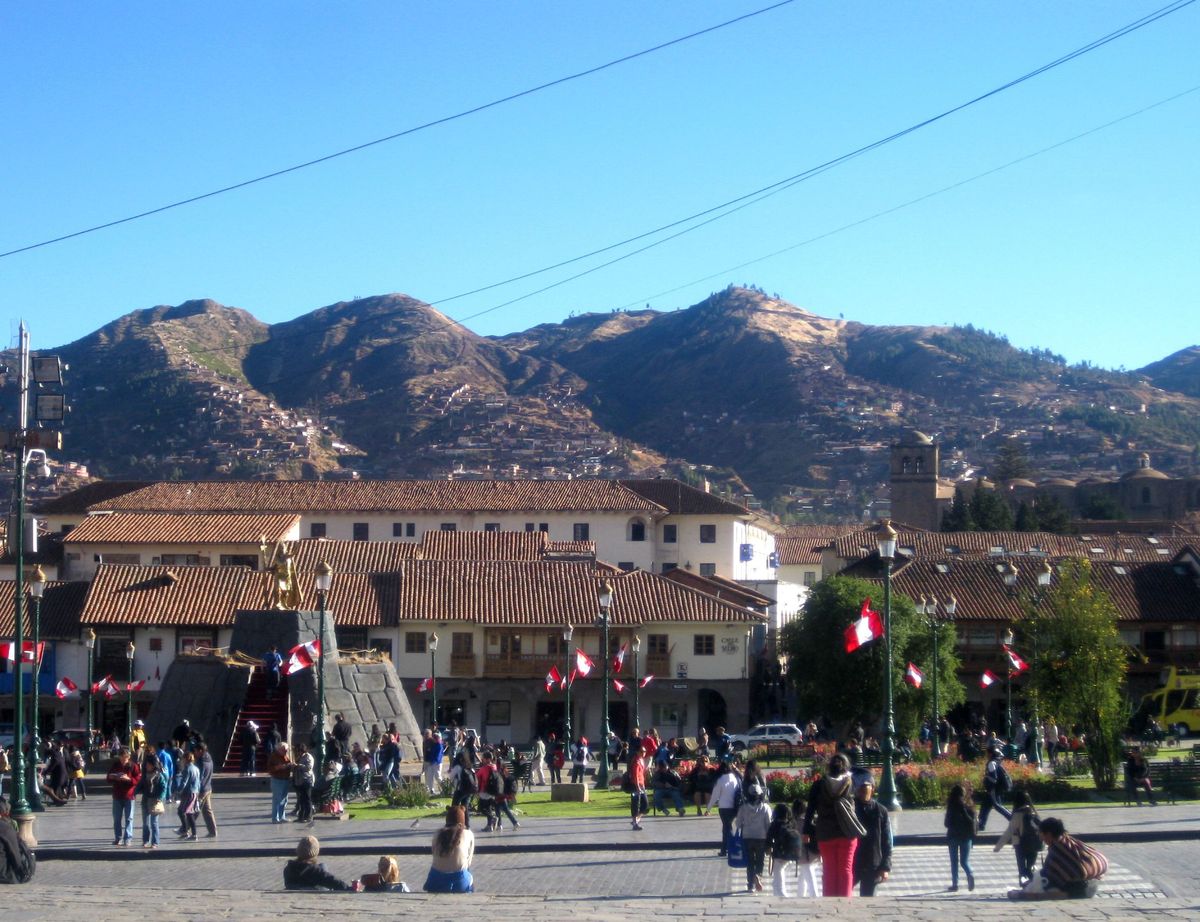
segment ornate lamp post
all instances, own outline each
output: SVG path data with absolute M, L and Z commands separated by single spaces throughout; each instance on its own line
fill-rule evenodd
M 610 615 L 613 599 L 613 586 L 606 580 L 600 588 L 598 600 L 599 608 L 598 625 L 602 631 L 601 654 L 603 661 L 602 717 L 602 728 L 598 770 L 596 778 L 596 785 L 599 790 L 607 790 L 609 777 L 608 753 L 610 728 L 609 715 L 609 697 L 610 663 L 609 637 Z
M 1014 739 L 1012 701 L 1012 665 L 1008 662 L 1006 670 L 1006 742 L 1010 748 Z M 1000 569 L 1001 576 L 1010 597 L 1016 598 L 1016 588 L 1019 576 L 1019 570 L 1010 562 L 1006 562 Z M 1012 632 L 1010 628 L 1004 638 L 1005 645 L 1013 637 Z
M 93 734 L 94 730 L 93 705 L 94 695 L 92 689 L 94 678 L 94 651 L 96 640 L 96 632 L 90 627 L 84 637 L 84 644 L 87 650 L 87 687 L 85 693 L 87 697 L 87 716 L 86 720 L 87 734 L 87 754 L 89 758 L 93 748 Z
M 879 555 L 884 565 L 884 715 L 881 776 L 879 792 L 879 800 L 888 811 L 900 811 L 893 769 L 893 748 L 895 725 L 893 695 L 891 615 L 891 578 L 892 566 L 895 555 L 897 534 L 888 521 L 882 521 L 876 530 L 877 543 Z
M 1032 699 L 1032 709 L 1031 718 L 1033 726 L 1035 758 L 1039 772 L 1043 769 L 1043 739 L 1038 700 L 1035 689 Z M 1044 560 L 1036 575 L 1037 587 L 1030 601 L 1035 611 L 1041 603 L 1053 579 L 1053 569 L 1048 560 Z M 1019 572 L 1015 566 L 1010 564 L 1001 571 L 1009 595 L 1013 598 L 1017 597 L 1016 586 Z M 1036 630 L 1030 632 L 1033 649 L 1033 662 L 1037 662 L 1039 654 L 1039 638 Z M 1015 640 L 1014 632 L 1010 626 L 1003 639 L 1004 646 L 1012 648 Z M 1011 732 L 1012 715 L 1011 710 L 1011 692 L 1010 690 L 1009 703 L 1010 743 L 1012 741 Z M 1009 673 L 1009 684 L 1011 687 L 1011 667 Z
M 563 629 L 562 635 L 565 653 L 564 659 L 565 665 L 564 678 L 566 682 L 564 743 L 566 747 L 566 755 L 569 759 L 572 739 L 571 716 L 571 685 L 570 674 L 571 652 L 571 642 L 573 634 L 573 625 L 567 623 Z
M 131 640 L 126 647 L 126 656 L 128 663 L 127 706 L 127 730 L 126 739 L 128 745 L 132 740 L 133 716 L 133 693 L 132 688 L 134 672 L 134 661 L 136 649 L 134 644 Z
M 435 733 L 440 735 L 437 705 L 436 670 L 436 659 L 435 655 L 438 647 L 439 639 L 437 633 L 433 633 L 429 636 L 428 645 L 431 662 L 430 676 L 431 682 L 431 697 L 432 717 L 431 724 Z
M 631 729 L 640 729 L 639 696 L 640 689 L 639 684 L 639 653 L 641 645 L 641 641 L 640 636 L 634 635 L 631 646 L 633 657 L 633 685 L 634 695 L 633 720 Z
M 40 639 L 40 621 L 41 605 L 46 583 L 46 576 L 41 567 L 37 565 L 31 575 L 30 590 L 34 603 L 33 632 L 33 686 L 31 698 L 31 751 L 35 760 L 39 760 L 41 751 L 40 724 L 40 702 L 39 691 L 41 658 L 38 654 Z
M 321 561 L 316 568 L 315 581 L 318 599 L 319 617 L 319 638 L 317 686 L 317 713 L 314 731 L 317 737 L 315 743 L 318 771 L 324 771 L 326 756 L 324 675 L 326 620 L 326 597 L 331 587 L 332 569 L 327 562 Z
M 917 607 L 918 612 L 926 616 L 932 639 L 931 661 L 932 671 L 932 714 L 931 729 L 935 757 L 941 755 L 938 731 L 940 718 L 940 708 L 938 686 L 939 664 L 939 650 L 938 633 L 942 620 L 937 615 L 939 603 L 935 596 L 926 597 L 922 595 Z M 957 604 L 955 597 L 950 594 L 943 607 L 946 615 L 952 619 L 956 612 Z

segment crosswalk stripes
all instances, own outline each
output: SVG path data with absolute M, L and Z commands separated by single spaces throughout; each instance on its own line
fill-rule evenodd
M 960 890 L 956 893 L 948 893 L 950 870 L 948 849 L 943 846 L 907 846 L 896 849 L 893 855 L 892 871 L 888 881 L 877 888 L 877 895 L 895 898 L 927 898 L 933 896 L 955 899 L 1002 896 L 1017 886 L 1015 858 L 1011 847 L 995 853 L 991 848 L 973 850 L 971 858 L 976 884 L 975 892 L 967 893 L 965 875 L 960 875 Z M 1110 861 L 1108 872 L 1102 880 L 1098 897 L 1114 899 L 1150 899 L 1167 897 L 1158 887 L 1135 872 Z M 746 890 L 745 870 L 729 868 L 730 892 L 737 892 Z M 769 857 L 763 883 L 765 891 L 771 892 L 770 863 Z M 821 889 L 820 868 L 818 863 L 815 872 L 818 894 Z M 790 877 L 786 895 L 792 897 L 795 877 Z

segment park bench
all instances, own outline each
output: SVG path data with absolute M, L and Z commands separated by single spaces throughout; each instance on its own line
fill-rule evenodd
M 794 765 L 796 761 L 811 760 L 815 754 L 815 748 L 809 744 L 796 745 L 786 742 L 768 742 L 765 747 L 767 761 L 774 761 L 787 759 L 790 765 Z
M 1200 787 L 1200 761 L 1173 759 L 1167 762 L 1153 762 L 1148 765 L 1148 773 L 1153 787 L 1164 794 L 1170 803 L 1174 803 L 1179 796 L 1194 797 Z

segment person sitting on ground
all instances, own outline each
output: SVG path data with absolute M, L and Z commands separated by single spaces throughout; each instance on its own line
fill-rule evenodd
M 363 889 L 368 892 L 400 892 L 407 893 L 411 891 L 407 884 L 400 880 L 399 868 L 396 859 L 390 856 L 381 856 L 378 860 L 378 873 L 365 874 L 361 879 Z
M 465 826 L 465 809 L 461 806 L 452 806 L 447 809 L 445 826 L 435 834 L 432 845 L 432 864 L 423 888 L 427 892 L 454 893 L 474 891 L 473 878 L 469 869 L 473 858 L 475 841 L 473 833 Z
M 20 840 L 10 816 L 9 804 L 6 798 L 0 795 L 0 884 L 9 884 L 28 883 L 34 876 L 36 869 L 36 858 L 24 842 Z
M 1040 833 L 1047 850 L 1042 869 L 1024 888 L 1009 891 L 1008 898 L 1022 900 L 1079 899 L 1093 897 L 1098 890 L 1098 882 L 1108 870 L 1107 860 L 1101 853 L 1066 833 L 1065 825 L 1058 818 L 1048 817 L 1040 822 Z
M 357 880 L 348 883 L 341 880 L 326 870 L 323 865 L 317 861 L 320 849 L 319 842 L 316 837 L 310 835 L 300 839 L 297 846 L 295 859 L 289 860 L 285 866 L 283 874 L 285 888 L 290 890 L 360 891 L 363 885 Z

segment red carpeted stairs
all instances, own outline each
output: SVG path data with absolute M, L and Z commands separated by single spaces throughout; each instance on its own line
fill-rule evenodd
M 287 735 L 288 713 L 287 676 L 282 677 L 281 684 L 273 699 L 268 700 L 267 691 L 266 669 L 255 667 L 232 735 L 232 740 L 222 767 L 223 772 L 239 772 L 241 767 L 242 745 L 241 734 L 247 722 L 253 721 L 257 724 L 260 742 L 275 722 L 286 740 Z M 266 756 L 260 744 L 255 754 L 255 772 L 262 772 L 265 768 Z

